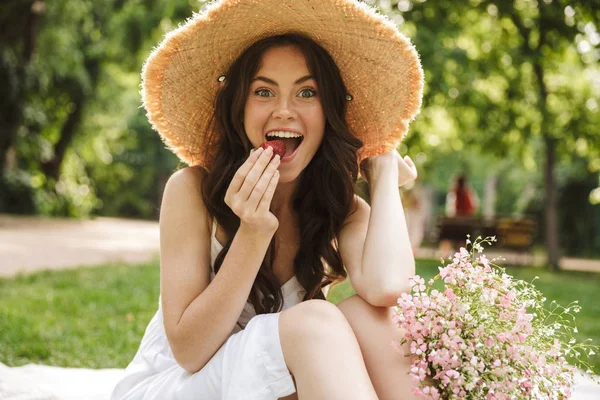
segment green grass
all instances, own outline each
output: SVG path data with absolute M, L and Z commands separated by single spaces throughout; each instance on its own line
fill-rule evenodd
M 147 324 L 156 311 L 159 291 L 159 265 L 155 262 L 146 265 L 134 266 L 115 264 L 93 268 L 37 273 L 33 275 L 0 280 L 0 362 L 13 366 L 34 363 L 71 367 L 106 368 L 124 368 L 134 356 Z M 583 310 L 576 316 L 580 339 L 592 338 L 596 344 L 600 344 L 600 274 L 584 273 L 568 271 L 552 273 L 540 268 L 526 267 L 507 268 L 507 272 L 519 279 L 530 281 L 536 276 L 540 277 L 536 284 L 549 300 L 555 300 L 564 305 L 578 299 Z M 328 300 L 336 304 L 355 292 L 347 281 L 329 291 Z M 433 277 L 437 272 L 438 261 L 417 260 L 417 272 L 425 278 Z M 600 359 L 596 356 L 594 372 L 600 375 Z
M 39 273 L 29 276 L 0 280 L 0 362 L 13 366 L 34 363 L 48 364 L 67 367 L 80 367 L 99 368 L 124 367 L 132 359 L 147 324 L 156 310 L 159 291 L 159 267 L 155 264 L 132 267 L 124 265 L 107 265 L 102 267 Z

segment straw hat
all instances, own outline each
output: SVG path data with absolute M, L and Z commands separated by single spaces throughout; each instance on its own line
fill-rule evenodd
M 213 102 L 223 76 L 234 61 L 251 44 L 265 37 L 287 33 L 299 33 L 314 40 L 327 50 L 337 64 L 350 96 L 346 117 L 351 132 L 364 142 L 359 154 L 360 159 L 393 150 L 407 133 L 409 123 L 419 112 L 422 96 L 423 74 L 418 55 L 410 40 L 400 33 L 393 22 L 367 5 L 354 0 L 219 0 L 208 5 L 202 13 L 196 14 L 184 24 L 168 34 L 147 60 L 142 71 L 142 99 L 148 118 L 154 129 L 158 131 L 168 148 L 189 165 L 207 165 L 202 149 L 203 139 L 213 108 Z

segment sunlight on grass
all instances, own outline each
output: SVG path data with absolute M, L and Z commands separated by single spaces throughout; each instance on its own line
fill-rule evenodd
M 144 265 L 132 266 L 113 264 L 100 267 L 38 273 L 28 276 L 0 280 L 0 362 L 12 366 L 34 363 L 71 367 L 106 368 L 124 368 L 134 356 L 147 324 L 156 311 L 159 292 L 159 268 L 157 262 Z M 548 297 L 548 304 L 552 299 L 564 305 L 578 299 L 583 311 L 576 316 L 580 339 L 592 338 L 596 344 L 600 343 L 600 302 L 596 301 L 600 283 L 600 274 L 567 271 L 556 273 L 533 267 L 515 267 L 507 270 L 511 275 L 530 282 L 535 276 L 541 277 L 535 284 Z M 335 304 L 356 293 L 347 280 L 329 291 L 328 300 Z M 438 262 L 434 260 L 417 260 L 417 273 L 428 279 L 437 273 Z M 600 373 L 600 360 L 596 359 L 595 374 Z
M 14 366 L 33 363 L 49 364 L 60 366 L 97 368 L 124 367 L 133 356 L 148 322 L 156 310 L 159 286 L 159 270 L 157 264 L 132 267 L 121 265 L 110 265 L 94 268 L 39 273 L 29 276 L 0 280 L 0 362 Z

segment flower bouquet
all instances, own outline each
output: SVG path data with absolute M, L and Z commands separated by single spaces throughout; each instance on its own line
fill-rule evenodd
M 427 283 L 418 275 L 411 278 L 412 290 L 410 294 L 405 293 L 399 298 L 394 320 L 406 333 L 403 341 L 391 343 L 399 352 L 406 343 L 405 351 L 412 362 L 409 374 L 419 384 L 412 390 L 417 396 L 432 399 L 568 399 L 572 392 L 576 367 L 569 364 L 566 358 L 574 359 L 579 367 L 589 371 L 589 357 L 595 355 L 596 346 L 586 342 L 578 342 L 573 335 L 577 332 L 574 315 L 580 308 L 576 301 L 565 308 L 553 302 L 550 309 L 544 308 L 545 297 L 531 283 L 515 279 L 490 262 L 483 253 L 482 243 L 492 244 L 496 237 L 478 238 L 473 244 L 467 239 L 468 250 L 462 247 L 449 264 L 440 266 L 438 275 Z M 444 281 L 440 291 L 433 288 L 442 283 L 436 280 Z

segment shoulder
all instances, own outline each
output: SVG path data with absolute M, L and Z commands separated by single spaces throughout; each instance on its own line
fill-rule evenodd
M 171 190 L 179 190 L 185 187 L 190 188 L 188 187 L 199 188 L 201 187 L 201 183 L 207 173 L 203 168 L 195 166 L 192 167 L 188 167 L 175 171 L 169 178 L 166 185 L 165 190 L 167 190 L 167 188 L 171 188 Z
M 205 179 L 207 173 L 203 168 L 194 166 L 195 167 L 187 167 L 176 171 L 169 177 L 164 190 L 161 206 L 161 219 L 165 216 L 169 216 L 179 218 L 190 218 L 190 221 L 198 222 L 203 221 L 208 224 L 207 217 L 207 211 L 202 198 L 201 188 L 203 179 Z

